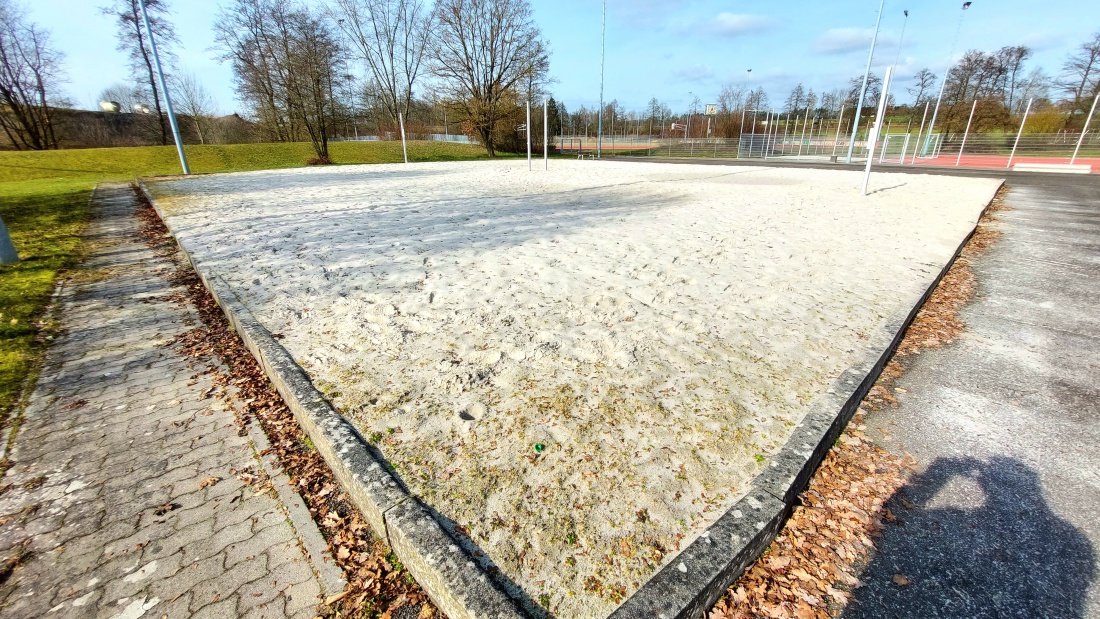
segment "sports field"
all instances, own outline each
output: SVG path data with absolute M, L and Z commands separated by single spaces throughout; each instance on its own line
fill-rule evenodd
M 971 229 L 999 183 L 985 179 L 875 174 L 870 197 L 859 196 L 860 174 L 853 172 L 554 160 L 549 171 L 529 172 L 524 161 L 338 167 L 214 175 L 153 183 L 150 187 L 182 245 L 212 274 L 222 277 L 343 413 L 375 444 L 414 493 L 466 530 L 506 577 L 561 617 L 604 617 L 742 495 L 751 480 L 813 403 L 846 368 L 869 354 L 867 337 L 891 317 L 910 309 Z

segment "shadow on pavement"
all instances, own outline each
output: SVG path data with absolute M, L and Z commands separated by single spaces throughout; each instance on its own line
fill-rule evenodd
M 847 618 L 926 617 L 970 618 L 1007 617 L 1085 618 L 1087 591 L 1096 575 L 1096 555 L 1088 539 L 1071 524 L 1057 516 L 1046 503 L 1038 474 L 1033 468 L 1015 458 L 997 457 L 985 461 L 968 458 L 937 458 L 926 471 L 913 477 L 887 504 L 899 523 L 887 526 L 877 554 L 861 575 L 864 585 L 854 591 L 854 600 L 842 615 Z

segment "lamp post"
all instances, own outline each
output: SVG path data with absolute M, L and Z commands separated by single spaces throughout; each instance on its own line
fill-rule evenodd
M 884 4 L 884 0 L 880 0 L 880 5 L 871 44 L 869 55 L 861 88 L 856 108 L 851 139 L 848 148 L 846 159 L 846 163 L 851 163 L 854 147 L 855 139 L 858 132 L 859 120 L 866 91 L 878 33 Z
M 603 0 L 602 17 L 601 44 L 601 69 L 600 92 L 600 104 L 598 126 L 597 151 L 597 158 L 602 158 L 602 123 L 604 103 L 604 77 L 605 61 L 606 39 L 606 0 Z
M 941 87 L 925 139 L 925 143 L 921 148 L 921 152 L 926 155 L 932 137 L 935 124 L 949 74 L 952 65 L 953 57 L 961 31 L 965 11 L 971 6 L 972 2 L 968 1 L 963 3 L 955 37 L 949 57 L 949 61 L 944 75 L 941 81 Z
M 182 141 L 170 98 L 168 89 L 160 61 L 145 4 L 145 0 L 138 0 L 140 7 L 144 24 L 149 40 L 150 49 L 158 75 L 165 101 L 166 110 L 169 120 L 178 154 L 184 175 L 189 175 L 190 171 L 184 150 Z

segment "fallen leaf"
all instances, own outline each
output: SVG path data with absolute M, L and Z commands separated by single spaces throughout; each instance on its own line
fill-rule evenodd
M 201 481 L 199 485 L 201 490 L 214 485 L 220 481 L 220 478 L 213 476 L 211 476 Z
M 329 597 L 324 600 L 324 605 L 329 606 L 341 600 L 347 596 L 348 592 L 349 591 L 345 591 Z
M 892 579 L 894 583 L 900 586 L 907 586 L 912 583 L 907 577 L 901 574 L 895 574 Z

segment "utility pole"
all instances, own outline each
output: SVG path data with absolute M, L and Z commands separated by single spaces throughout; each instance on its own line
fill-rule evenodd
M 866 68 L 857 104 L 854 118 L 853 131 L 848 148 L 846 159 L 846 163 L 851 164 L 856 136 L 858 132 L 859 120 L 867 87 L 871 67 L 884 4 L 884 0 L 880 0 L 880 5 L 877 18 Z
M 601 44 L 601 69 L 600 92 L 600 105 L 598 125 L 597 152 L 597 158 L 602 158 L 602 123 L 604 103 L 604 80 L 606 40 L 606 0 L 603 0 L 602 17 Z
M 150 49 L 159 78 L 166 105 L 166 110 L 184 175 L 189 175 L 190 171 L 170 97 L 168 88 L 160 61 L 145 4 L 145 0 L 138 0 L 142 14 L 143 21 L 149 38 Z

